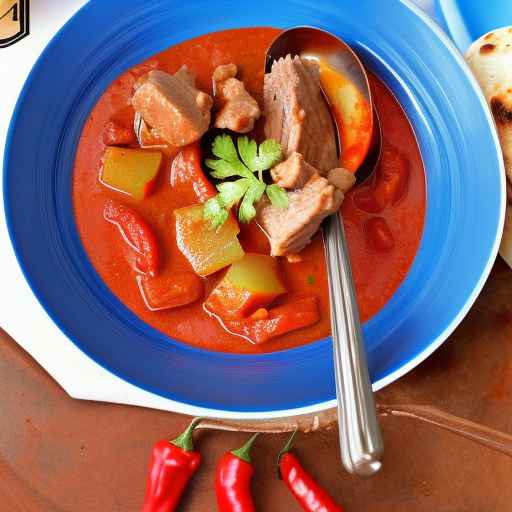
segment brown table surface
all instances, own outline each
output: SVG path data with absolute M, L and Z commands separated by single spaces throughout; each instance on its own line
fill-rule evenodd
M 189 418 L 175 414 L 141 408 L 72 400 L 6 333 L 0 334 L 0 512 L 127 512 L 140 510 L 143 493 L 147 460 L 152 443 L 159 438 L 173 436 L 183 429 Z M 512 511 L 512 459 L 413 420 L 389 417 L 381 419 L 386 449 L 383 471 L 371 479 L 362 480 L 344 473 L 339 462 L 337 433 L 333 431 L 302 435 L 297 440 L 297 452 L 305 465 L 345 508 L 346 512 L 495 512 Z M 512 433 L 512 273 L 501 260 L 496 264 L 490 279 L 473 309 L 451 338 L 424 364 L 378 394 L 381 402 L 431 404 L 467 418 Z M 184 499 L 181 511 L 216 511 L 212 481 L 216 461 L 223 452 L 239 445 L 247 438 L 247 434 L 203 431 L 196 438 L 204 458 L 203 463 Z M 253 491 L 258 511 L 300 511 L 275 475 L 275 457 L 288 435 L 265 435 L 258 440 L 254 452 L 255 474 Z

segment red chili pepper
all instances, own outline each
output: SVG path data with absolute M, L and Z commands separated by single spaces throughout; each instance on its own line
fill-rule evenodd
M 187 484 L 199 467 L 201 458 L 200 453 L 194 450 L 192 434 L 194 429 L 202 418 L 195 418 L 182 434 L 172 441 L 164 440 L 159 441 L 154 445 L 150 462 L 143 508 L 141 512 L 172 512 L 176 509 Z
M 251 480 L 254 470 L 251 463 L 250 452 L 252 446 L 256 438 L 260 434 L 255 434 L 240 448 L 224 454 L 217 465 L 216 476 L 216 493 L 218 507 L 220 512 L 254 512 L 255 509 L 251 494 L 250 488 Z
M 139 214 L 127 207 L 110 199 L 105 202 L 103 213 L 105 220 L 117 226 L 123 238 L 135 254 L 135 266 L 138 271 L 151 276 L 155 276 L 159 268 L 160 258 L 158 246 L 156 238 L 148 224 Z
M 296 432 L 294 432 L 280 454 L 278 460 L 279 476 L 285 483 L 297 501 L 306 512 L 343 512 L 342 508 L 336 504 L 329 494 L 307 473 L 300 463 L 296 456 L 290 453 L 292 442 Z

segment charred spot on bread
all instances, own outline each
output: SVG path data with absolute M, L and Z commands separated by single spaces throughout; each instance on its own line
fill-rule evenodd
M 490 53 L 494 51 L 496 47 L 495 45 L 490 43 L 486 43 L 480 47 L 480 54 L 486 54 Z
M 500 96 L 496 96 L 491 99 L 490 103 L 491 109 L 495 118 L 496 122 L 503 124 L 507 124 L 512 123 L 512 110 L 509 106 L 508 107 Z

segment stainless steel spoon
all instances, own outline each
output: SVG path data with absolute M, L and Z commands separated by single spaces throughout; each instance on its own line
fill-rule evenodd
M 370 476 L 380 470 L 383 444 L 366 358 L 348 251 L 341 215 L 336 213 L 327 220 L 324 234 L 329 283 L 333 348 L 339 423 L 341 456 L 344 467 L 351 473 L 363 476 Z M 319 58 L 352 82 L 374 110 L 367 76 L 361 62 L 349 46 L 330 33 L 311 27 L 297 27 L 285 31 L 279 35 L 269 48 L 266 55 L 265 70 L 270 71 L 272 62 L 289 54 L 309 58 Z M 380 156 L 380 126 L 377 118 L 374 114 L 374 126 L 372 130 L 376 134 L 374 148 L 363 163 L 365 177 L 371 174 Z M 338 132 L 338 148 L 341 155 L 339 126 L 334 115 L 333 120 Z

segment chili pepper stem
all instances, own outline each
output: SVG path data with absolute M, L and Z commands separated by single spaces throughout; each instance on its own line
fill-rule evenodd
M 178 437 L 171 441 L 171 443 L 187 452 L 194 451 L 193 436 L 193 432 L 196 427 L 204 418 L 198 417 L 199 418 L 194 418 L 184 432 L 178 436 Z
M 252 446 L 259 435 L 259 433 L 255 433 L 243 446 L 238 449 L 232 451 L 231 453 L 235 456 L 248 463 L 251 463 L 251 459 L 250 454 Z
M 278 479 L 282 479 L 280 468 L 279 464 L 283 455 L 291 451 L 292 445 L 295 437 L 297 433 L 297 430 L 295 430 L 290 437 L 279 453 L 278 455 L 277 464 L 277 469 Z
M 290 437 L 287 442 L 281 450 L 278 455 L 278 463 L 282 455 L 283 455 L 291 450 L 294 439 L 297 433 L 297 430 L 295 430 Z

